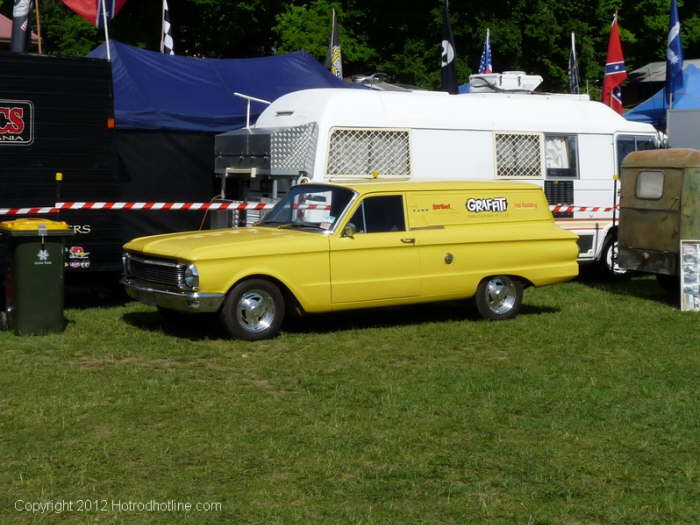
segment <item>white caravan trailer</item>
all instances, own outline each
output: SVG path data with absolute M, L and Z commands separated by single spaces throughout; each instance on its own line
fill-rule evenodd
M 630 151 L 655 148 L 658 143 L 657 132 L 651 125 L 629 121 L 601 103 L 592 101 L 585 95 L 536 94 L 503 92 L 454 95 L 438 92 L 406 92 L 353 89 L 315 89 L 294 92 L 281 97 L 266 108 L 253 127 L 216 136 L 216 171 L 227 180 L 227 198 L 273 201 L 293 183 L 338 181 L 371 178 L 410 180 L 519 180 L 541 184 L 551 205 L 567 205 L 554 215 L 561 226 L 580 235 L 580 262 L 610 262 L 616 231 L 614 227 L 615 181 L 622 160 Z

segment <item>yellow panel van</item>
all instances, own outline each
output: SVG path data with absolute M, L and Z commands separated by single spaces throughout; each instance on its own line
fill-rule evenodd
M 310 313 L 469 298 L 473 297 L 480 315 L 490 320 L 512 319 L 520 308 L 524 288 L 568 281 L 577 275 L 577 236 L 556 226 L 541 187 L 530 184 L 511 182 L 360 182 L 346 185 L 328 184 L 303 184 L 294 187 L 263 219 L 251 227 L 178 233 L 138 238 L 125 244 L 123 284 L 131 297 L 166 310 L 186 312 L 217 312 L 226 330 L 236 338 L 254 340 L 275 336 L 289 309 Z

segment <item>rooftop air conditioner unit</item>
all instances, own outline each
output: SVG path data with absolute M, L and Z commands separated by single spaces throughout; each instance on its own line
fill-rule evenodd
M 529 93 L 535 90 L 541 83 L 544 79 L 539 75 L 528 75 L 521 71 L 508 71 L 501 73 L 479 74 L 470 75 L 469 80 L 470 93 L 516 92 L 524 92 Z

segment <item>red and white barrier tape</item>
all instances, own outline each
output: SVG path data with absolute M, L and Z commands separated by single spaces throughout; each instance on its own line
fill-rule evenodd
M 27 215 L 44 214 L 57 213 L 59 210 L 53 207 L 27 207 L 25 208 L 0 208 L 0 216 L 5 215 Z
M 553 213 L 556 212 L 610 212 L 614 210 L 619 209 L 619 205 L 609 207 L 593 206 L 578 206 L 558 204 L 556 205 L 550 206 L 550 209 Z
M 193 202 L 186 203 L 182 202 L 59 202 L 53 207 L 0 208 L 0 215 L 31 215 L 57 213 L 61 211 L 92 210 L 112 210 L 116 211 L 123 210 L 152 211 L 198 211 L 231 210 L 243 211 L 252 210 L 267 210 L 273 207 L 275 203 L 226 202 L 215 202 L 211 203 Z M 326 210 L 331 208 L 326 205 L 307 204 L 294 206 L 295 209 Z
M 236 210 L 240 211 L 253 210 L 264 210 L 271 209 L 275 204 L 267 203 L 239 202 L 232 202 L 59 202 L 53 207 L 0 208 L 0 216 L 7 215 L 32 215 L 57 213 L 61 211 L 90 210 L 106 210 L 169 211 L 193 211 Z M 578 206 L 558 204 L 550 206 L 551 212 L 610 212 L 615 209 L 619 209 L 619 206 L 604 207 L 598 206 Z M 331 209 L 326 205 L 317 205 L 310 204 L 294 206 L 298 209 L 323 210 Z
M 157 211 L 189 211 L 224 210 L 258 210 L 269 209 L 273 207 L 274 203 L 259 203 L 239 202 L 234 202 L 58 202 L 55 207 L 59 210 L 141 210 L 146 211 L 150 210 Z

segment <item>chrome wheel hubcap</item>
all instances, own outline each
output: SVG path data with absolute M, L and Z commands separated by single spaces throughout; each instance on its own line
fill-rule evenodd
M 517 295 L 517 291 L 515 283 L 510 279 L 502 277 L 490 279 L 487 288 L 487 299 L 488 307 L 495 313 L 500 315 L 508 312 L 513 308 Z
M 275 305 L 271 296 L 266 292 L 262 290 L 251 290 L 242 294 L 238 302 L 236 310 L 236 314 L 239 325 L 247 331 L 255 333 L 260 332 L 270 327 L 275 317 Z

